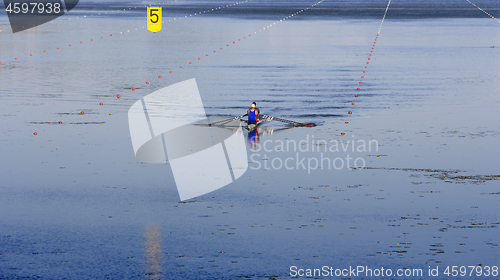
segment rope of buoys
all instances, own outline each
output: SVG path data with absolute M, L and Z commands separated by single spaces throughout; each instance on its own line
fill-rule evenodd
M 230 7 L 241 4 L 253 1 L 251 0 L 246 0 L 248 1 L 243 1 L 227 5 L 223 6 L 218 6 L 220 7 L 204 10 L 206 11 L 198 12 L 188 15 L 191 17 L 192 15 L 197 16 L 195 15 L 200 15 L 203 13 L 205 13 L 213 11 L 221 10 L 221 9 Z M 181 20 L 179 19 L 187 18 L 187 14 L 183 17 L 173 18 L 174 21 L 178 19 Z M 167 23 L 172 21 L 170 20 L 166 21 L 161 22 L 163 23 Z
M 212 11 L 216 11 L 221 9 L 224 8 L 233 7 L 233 6 L 253 1 L 254 0 L 246 0 L 223 6 L 211 9 L 208 9 L 204 11 L 194 13 L 194 15 L 198 15 L 204 13 Z M 124 31 L 118 31 L 115 33 L 123 34 L 124 34 Z M 141 28 L 135 28 L 135 32 L 141 30 Z M 162 22 L 165 23 L 174 23 L 170 20 L 167 21 L 169 22 Z M 86 40 L 81 40 L 80 43 L 81 45 Z M 183 17 L 178 17 L 179 19 L 188 17 L 187 16 L 187 15 Z M 43 53 L 47 55 L 47 50 L 44 50 Z M 151 6 L 153 4 L 151 4 L 143 6 L 145 7 Z M 33 53 L 30 53 L 29 57 L 33 57 Z M 125 32 L 130 33 L 130 29 Z M 90 41 L 92 42 L 94 41 L 91 37 Z M 142 25 L 142 29 L 146 28 Z M 110 37 L 114 36 L 110 33 Z M 101 40 L 105 37 L 101 36 Z M 69 47 L 73 46 L 69 43 Z M 137 6 L 137 7 L 141 8 L 142 6 Z M 103 15 L 108 13 L 106 11 Z M 177 18 L 172 19 L 176 21 Z M 56 49 L 59 50 L 59 47 Z M 14 59 L 17 60 L 17 57 Z M 101 15 L 101 13 L 98 14 Z M 62 20 L 63 19 L 59 20 L 62 21 Z M 120 11 L 122 10 L 117 10 Z M 1 66 L 1 62 L 0 63 Z
M 391 0 L 389 0 L 387 4 L 386 8 L 379 27 L 370 52 L 368 56 L 366 64 L 369 65 L 371 60 L 372 54 L 375 47 L 385 19 L 391 2 Z M 357 86 L 356 91 L 360 91 L 362 87 L 358 87 Z M 352 111 L 348 111 L 348 115 L 352 115 L 353 113 Z M 365 75 L 361 75 L 361 79 L 365 79 Z M 358 99 L 358 94 L 355 94 L 354 97 Z M 355 102 L 352 102 L 351 105 L 354 106 L 356 105 Z M 361 81 L 359 81 L 359 85 L 361 85 L 364 83 Z M 363 74 L 365 74 L 367 70 L 363 70 Z M 349 124 L 349 122 L 345 120 L 345 124 Z M 345 135 L 345 133 L 341 131 L 341 135 Z M 368 65 L 363 68 L 368 69 Z
M 472 5 L 477 8 L 481 11 L 483 12 L 493 19 L 500 23 L 500 20 L 498 19 L 494 16 L 487 12 L 486 11 L 475 4 L 468 0 L 465 1 L 469 2 Z

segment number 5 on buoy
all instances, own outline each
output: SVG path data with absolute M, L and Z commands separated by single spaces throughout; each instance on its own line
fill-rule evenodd
M 147 10 L 147 29 L 152 32 L 157 32 L 161 30 L 162 28 L 162 8 L 160 7 L 148 7 Z

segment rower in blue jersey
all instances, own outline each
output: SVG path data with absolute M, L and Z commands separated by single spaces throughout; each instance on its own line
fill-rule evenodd
M 251 105 L 251 107 L 248 111 L 247 113 L 248 115 L 248 123 L 251 124 L 255 124 L 259 121 L 258 117 L 260 113 L 260 111 L 257 107 L 256 109 L 256 104 L 254 101 Z

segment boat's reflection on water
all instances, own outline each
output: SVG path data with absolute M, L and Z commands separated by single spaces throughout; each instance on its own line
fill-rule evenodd
M 218 128 L 222 128 L 232 130 L 234 134 L 241 127 L 244 131 L 248 131 L 248 142 L 251 149 L 253 151 L 255 150 L 260 140 L 265 137 L 270 136 L 279 131 L 290 129 L 296 126 L 288 125 L 275 127 L 265 126 L 268 124 L 261 125 L 256 128 L 248 130 L 245 125 L 234 125 L 234 123 L 230 123 L 232 124 L 227 124 L 213 126 L 211 127 Z M 194 125 L 205 126 L 210 126 L 205 122 L 201 122 Z
M 251 148 L 253 151 L 256 147 L 259 139 L 259 128 L 257 128 L 253 130 L 248 132 L 248 141 Z
M 269 127 L 259 127 L 255 129 L 248 132 L 248 142 L 251 149 L 253 152 L 256 149 L 260 139 L 263 138 L 270 136 L 274 133 L 279 131 L 289 129 L 294 127 L 292 126 L 288 126 L 284 127 L 275 128 Z
M 151 279 L 153 280 L 160 279 L 164 279 L 163 275 L 162 266 L 162 255 L 160 234 L 160 230 L 158 225 L 150 225 L 145 228 L 145 236 L 146 240 L 145 244 L 146 262 L 146 273 L 147 279 Z

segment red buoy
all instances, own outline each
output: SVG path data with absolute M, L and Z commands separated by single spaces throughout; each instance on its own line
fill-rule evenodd
M 201 60 L 201 58 L 198 58 L 198 60 Z
M 71 43 L 69 46 L 71 47 Z
M 215 53 L 217 51 L 212 51 Z
M 208 54 L 205 55 L 208 56 Z
M 148 80 L 146 83 L 147 84 L 149 84 Z
M 358 97 L 358 95 L 355 95 L 355 97 Z
M 81 111 L 81 115 L 85 114 L 84 113 L 84 111 Z
M 363 73 L 366 73 L 366 71 L 363 71 Z
M 235 44 L 234 40 L 233 43 L 234 44 Z
M 120 94 L 119 95 L 118 93 L 117 98 L 120 98 Z
M 112 36 L 112 34 L 109 35 Z
M 104 102 L 100 102 L 99 106 L 100 104 L 102 107 L 103 103 Z
M 158 76 L 158 79 L 161 79 L 161 76 Z
M 362 84 L 361 80 L 359 83 L 360 84 Z
M 32 54 L 29 55 L 32 56 Z
M 361 76 L 361 78 L 364 78 L 364 76 Z
M 179 67 L 182 69 L 182 66 Z
M 62 124 L 62 121 L 59 121 L 59 124 Z
M 169 73 L 172 73 L 172 71 L 169 71 Z
M 34 131 L 33 135 L 37 135 L 39 133 L 35 132 Z
M 350 122 L 346 121 L 345 120 L 345 124 L 348 124 Z
M 46 50 L 44 50 L 44 53 L 46 53 Z
M 344 136 L 346 134 L 343 132 L 341 132 L 341 135 Z
M 354 101 L 353 103 L 352 101 L 352 105 L 355 105 Z
M 359 86 L 357 89 L 358 90 L 360 90 Z
M 132 91 L 135 91 L 135 88 L 132 88 Z
M 348 114 L 352 114 L 352 111 L 349 111 Z

